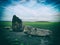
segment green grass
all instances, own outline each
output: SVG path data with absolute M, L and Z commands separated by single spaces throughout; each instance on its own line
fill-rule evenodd
M 1 24 L 4 26 L 11 26 L 12 24 L 12 22 L 10 21 L 0 21 L 0 25 Z
M 29 26 L 29 25 L 35 27 L 39 28 L 48 29 L 52 30 L 53 27 L 57 27 L 58 24 L 60 24 L 59 22 L 23 22 L 23 24 Z
M 56 40 L 59 39 L 59 36 L 58 35 L 60 35 L 60 30 L 59 30 L 59 27 L 60 27 L 60 22 L 23 22 L 23 25 L 26 25 L 26 26 L 33 26 L 33 27 L 42 28 L 42 29 L 49 29 L 49 30 L 53 30 L 54 31 L 54 35 L 56 35 L 54 37 L 55 40 L 54 41 Z M 0 28 L 3 28 L 7 26 L 12 26 L 12 22 L 9 21 L 0 21 Z M 16 44 L 16 45 L 18 45 L 18 39 L 15 39 L 15 40 L 14 39 L 12 43 L 14 43 L 14 45 Z M 35 40 L 34 38 L 36 38 L 34 37 L 33 39 L 33 43 L 32 44 L 36 42 L 40 42 Z M 21 42 L 20 45 L 24 45 L 24 42 Z M 2 34 L 4 33 L 4 34 L 6 33 L 7 34 L 6 30 L 5 33 L 4 32 L 3 33 L 1 32 Z M 56 41 L 55 43 L 60 41 Z M 26 39 L 29 40 L 29 38 Z M 29 45 L 29 43 L 26 44 Z M 37 44 L 34 44 L 34 45 L 37 45 Z M 1 39 L 3 39 L 0 37 Z M 30 38 L 32 40 L 32 38 Z M 5 36 L 5 35 L 4 35 Z M 24 37 L 25 38 L 25 37 Z M 4 38 L 3 38 L 4 39 Z M 35 41 L 35 42 L 34 42 Z
M 10 26 L 11 27 L 12 26 L 12 22 L 10 21 L 0 21 L 0 28 L 4 28 L 6 26 Z
M 23 22 L 23 25 L 35 27 L 39 28 L 48 29 L 52 30 L 53 27 L 57 27 L 60 23 L 60 22 Z M 12 22 L 10 21 L 0 21 L 0 25 L 2 25 L 0 27 L 11 26 L 12 26 Z

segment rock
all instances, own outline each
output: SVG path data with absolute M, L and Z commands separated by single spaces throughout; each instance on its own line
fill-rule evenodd
M 14 14 L 12 21 L 12 27 L 13 31 L 20 32 L 22 32 L 23 31 L 22 26 L 22 20 L 20 19 L 15 15 Z
M 9 26 L 4 27 L 5 30 L 12 31 L 12 28 Z
M 31 26 L 25 26 L 24 29 L 24 33 L 30 34 L 33 29 Z
M 7 26 L 5 27 L 4 28 L 4 29 L 8 29 L 8 30 L 12 28 L 8 26 Z
M 35 28 L 31 28 L 31 30 L 30 30 L 26 27 L 25 26 L 26 30 L 23 31 L 27 34 L 38 36 L 49 36 L 53 33 L 51 32 L 53 31 L 44 29 Z

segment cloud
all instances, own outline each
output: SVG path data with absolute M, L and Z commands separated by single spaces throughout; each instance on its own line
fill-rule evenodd
M 30 3 L 27 3 L 23 5 L 23 4 L 20 4 L 19 3 L 15 5 L 10 5 L 10 6 L 5 7 L 4 16 L 3 20 L 8 20 L 8 21 L 11 21 L 12 20 L 13 15 L 17 15 L 19 18 L 21 18 L 23 21 L 53 21 L 54 19 L 53 19 L 54 18 L 54 15 L 57 15 L 57 13 L 56 10 L 54 8 L 52 8 L 52 6 L 41 5 L 41 4 L 39 5 L 35 2 L 34 1 L 32 2 L 32 1 Z M 35 8 L 35 7 L 37 7 Z M 34 2 L 34 3 L 33 2 Z

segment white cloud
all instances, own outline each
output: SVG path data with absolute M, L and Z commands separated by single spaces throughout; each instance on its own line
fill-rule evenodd
M 14 6 L 12 5 L 5 8 L 4 16 L 3 20 L 7 20 L 11 21 L 14 14 L 15 15 L 16 15 L 24 21 L 53 21 L 54 19 L 54 15 L 57 15 L 57 13 L 51 6 L 41 5 L 38 7 L 37 6 L 36 4 L 35 6 L 36 2 L 32 3 L 31 1 L 28 5 L 27 3 L 27 6 L 25 6 L 21 4 L 17 4 Z M 37 7 L 33 9 L 33 6 Z

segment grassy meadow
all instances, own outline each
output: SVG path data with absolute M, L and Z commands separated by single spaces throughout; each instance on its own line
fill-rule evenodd
M 20 35 L 18 36 L 18 33 L 16 32 L 13 33 L 11 32 L 12 33 L 6 32 L 6 30 L 4 29 L 3 30 L 5 30 L 5 32 L 1 32 L 1 35 L 0 35 L 1 36 L 0 39 L 1 39 L 1 42 L 4 42 L 4 44 L 10 44 L 10 45 L 14 43 L 14 45 L 25 45 L 25 44 L 30 45 L 31 44 L 31 45 L 39 45 L 40 44 L 40 40 L 39 39 L 40 39 L 40 37 L 27 37 L 22 35 L 19 33 Z M 36 27 L 36 28 L 48 29 L 53 31 L 55 36 L 53 36 L 54 37 L 54 42 L 53 43 L 55 45 L 55 42 L 58 43 L 59 41 L 58 40 L 59 40 L 59 37 L 58 34 L 60 34 L 59 32 L 59 25 L 60 25 L 60 22 L 23 22 L 23 25 L 25 25 L 25 26 L 32 26 L 32 27 Z M 0 28 L 4 28 L 4 27 L 12 27 L 12 22 L 11 21 L 0 21 Z M 18 42 L 15 39 L 19 39 Z M 7 43 L 7 39 L 8 41 L 11 41 Z M 33 41 L 33 43 L 31 43 L 31 41 Z M 8 34 L 10 34 L 9 36 Z M 36 40 L 37 38 L 38 40 Z M 17 34 L 15 35 L 15 34 Z M 5 38 L 5 37 L 7 37 Z M 8 38 L 8 37 L 10 37 Z M 26 41 L 24 42 L 24 41 Z M 16 44 L 16 43 L 18 43 Z M 24 44 L 24 43 L 26 43 Z M 6 35 L 5 35 L 6 34 Z M 16 36 L 17 36 L 17 37 Z M 41 38 L 42 39 L 42 38 Z M 2 40 L 3 39 L 3 40 Z M 48 39 L 47 39 L 48 40 Z M 13 41 L 14 40 L 14 41 Z M 56 40 L 57 40 L 57 41 Z M 30 42 L 29 41 L 30 41 Z M 52 42 L 52 41 L 51 41 Z M 2 43 L 3 44 L 3 43 Z M 27 44 L 28 43 L 28 44 Z
M 23 25 L 35 27 L 37 28 L 48 29 L 53 30 L 51 29 L 55 27 L 56 28 L 59 26 L 60 22 L 23 22 Z M 12 22 L 10 21 L 0 21 L 0 26 L 1 24 L 0 28 L 2 28 L 6 26 L 10 26 L 11 27 L 12 26 Z

